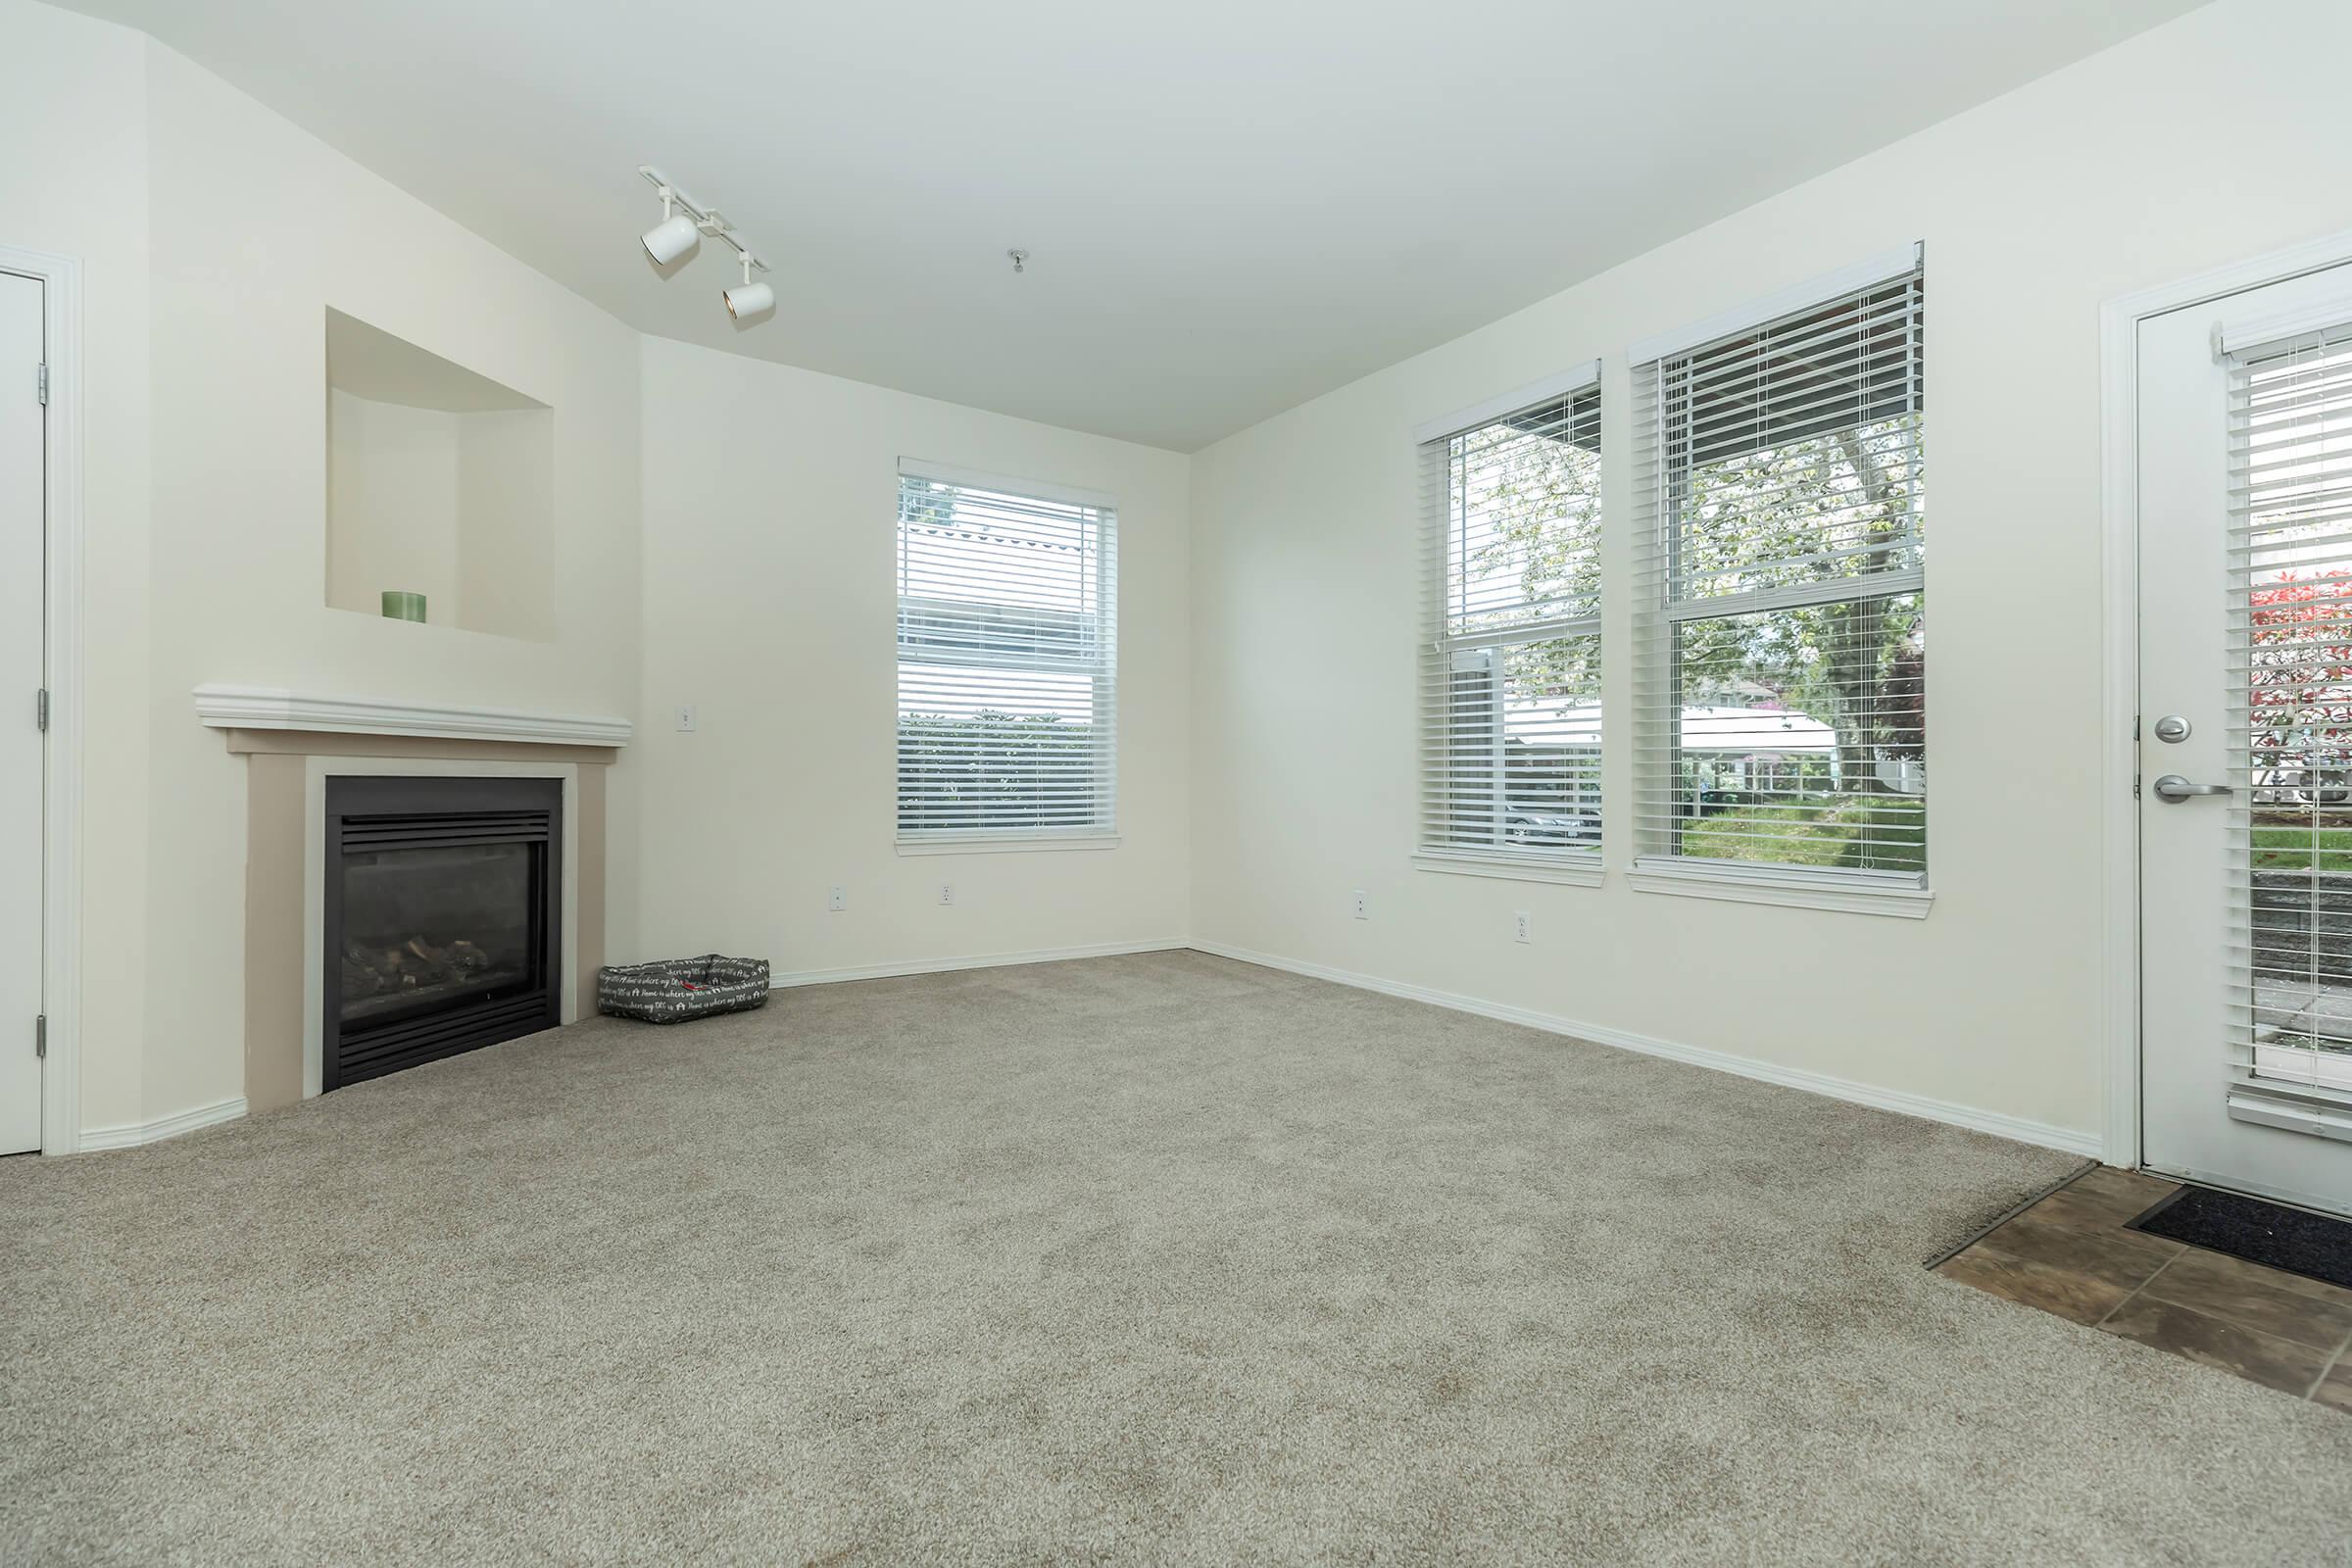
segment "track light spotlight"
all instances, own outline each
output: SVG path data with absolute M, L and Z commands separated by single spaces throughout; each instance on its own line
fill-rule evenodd
M 739 321 L 772 310 L 775 304 L 775 294 L 771 283 L 755 282 L 752 277 L 754 259 L 747 253 L 742 256 L 744 282 L 721 293 L 730 316 Z
M 688 253 L 699 243 L 700 229 L 695 220 L 687 215 L 671 213 L 671 196 L 665 191 L 663 197 L 665 215 L 662 221 L 642 235 L 644 249 L 657 265 L 666 266 Z

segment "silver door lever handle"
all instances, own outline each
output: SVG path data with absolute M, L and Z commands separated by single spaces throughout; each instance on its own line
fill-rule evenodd
M 2231 793 L 2231 786 L 2213 784 L 2193 784 L 2180 774 L 2167 774 L 2156 778 L 2152 787 L 2154 794 L 2163 801 L 2177 804 L 2197 796 L 2226 796 Z

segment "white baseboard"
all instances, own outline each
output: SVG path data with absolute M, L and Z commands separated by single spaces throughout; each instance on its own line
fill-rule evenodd
M 2064 1128 L 1731 1054 L 1580 1022 L 1552 1014 L 1196 939 L 1188 945 L 1204 953 L 1530 1027 L 1592 1043 L 1665 1058 L 2087 1157 L 2102 1157 L 2104 1150 L 2100 1134 Z
M 1182 950 L 1195 946 L 1183 938 L 1173 938 L 1152 941 L 1100 944 L 1032 951 L 907 961 L 808 971 L 771 974 L 771 989 L 1056 961 L 1071 959 Z
M 1199 939 L 1164 940 L 1090 945 L 776 974 L 770 978 L 774 989 L 840 982 L 1187 949 L 1698 1066 L 2089 1157 L 2104 1153 L 2099 1136 L 1713 1050 L 1585 1023 L 1551 1014 Z M 244 1116 L 248 1106 L 241 1097 L 148 1122 L 83 1130 L 78 1141 L 81 1151 L 111 1150 L 147 1144 Z
M 247 1101 L 240 1097 L 146 1122 L 81 1130 L 77 1144 L 80 1152 L 122 1149 L 156 1142 L 247 1115 Z

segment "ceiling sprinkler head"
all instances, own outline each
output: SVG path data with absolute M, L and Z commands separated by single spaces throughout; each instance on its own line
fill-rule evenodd
M 1030 253 L 1024 249 L 1009 249 L 1006 254 L 1012 264 L 1012 269 L 1016 275 L 1025 271 L 1025 265 Z

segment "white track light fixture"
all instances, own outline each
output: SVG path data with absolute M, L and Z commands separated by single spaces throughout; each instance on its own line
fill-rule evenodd
M 752 277 L 753 260 L 747 253 L 742 259 L 744 277 L 740 285 L 722 291 L 722 299 L 731 317 L 740 322 L 773 310 L 776 303 L 773 286 L 765 282 L 755 282 Z
M 735 250 L 743 269 L 743 283 L 723 291 L 722 297 L 731 317 L 740 322 L 753 320 L 775 308 L 775 291 L 770 283 L 753 280 L 755 270 L 763 273 L 771 270 L 751 245 L 718 212 L 694 200 L 651 166 L 640 166 L 639 173 L 658 189 L 663 204 L 663 220 L 642 235 L 643 248 L 657 265 L 665 267 L 693 253 L 704 235 L 712 235 Z
M 663 192 L 664 220 L 643 234 L 642 242 L 648 254 L 657 265 L 666 266 L 684 256 L 699 244 L 701 230 L 693 218 L 671 212 L 673 203 L 669 193 Z

